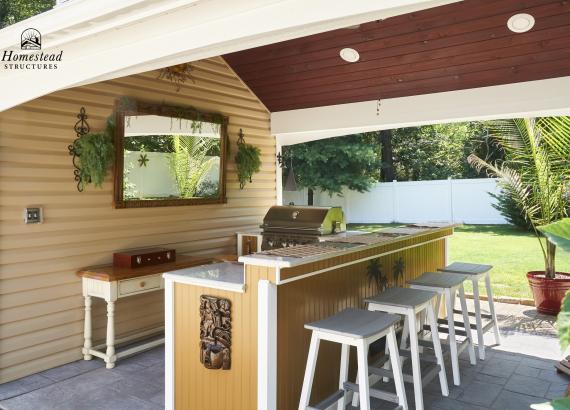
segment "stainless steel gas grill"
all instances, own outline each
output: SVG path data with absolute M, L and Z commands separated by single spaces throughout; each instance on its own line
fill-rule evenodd
M 265 250 L 289 247 L 297 245 L 314 243 L 322 241 L 324 236 L 340 233 L 346 231 L 346 220 L 342 208 L 338 207 L 310 207 L 288 206 L 273 206 L 267 212 L 261 225 L 263 238 L 262 242 L 261 249 Z

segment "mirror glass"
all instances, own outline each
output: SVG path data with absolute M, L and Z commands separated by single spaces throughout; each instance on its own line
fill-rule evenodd
M 123 149 L 122 190 L 122 201 L 139 201 L 191 199 L 217 199 L 221 196 L 222 176 L 221 168 L 222 136 L 221 125 L 210 122 L 155 115 L 124 115 Z

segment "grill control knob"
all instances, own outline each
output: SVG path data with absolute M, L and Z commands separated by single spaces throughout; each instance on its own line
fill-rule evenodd
M 267 242 L 270 247 L 273 247 L 274 243 L 272 240 L 268 240 Z

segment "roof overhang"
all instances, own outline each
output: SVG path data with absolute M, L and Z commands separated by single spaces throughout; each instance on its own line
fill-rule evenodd
M 32 27 L 42 32 L 44 52 L 64 52 L 62 61 L 56 70 L 10 70 L 0 67 L 0 87 L 4 94 L 0 102 L 0 111 L 58 90 L 146 71 L 163 67 L 207 58 L 385 18 L 459 1 L 455 0 L 362 0 L 355 2 L 322 0 L 179 0 L 76 0 L 67 2 L 52 10 L 8 27 L 0 31 L 0 54 L 5 50 L 19 51 L 20 35 L 24 29 Z

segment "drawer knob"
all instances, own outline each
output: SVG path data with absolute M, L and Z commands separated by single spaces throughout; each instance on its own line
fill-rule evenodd
M 146 282 L 144 281 L 142 281 L 141 280 L 140 285 L 141 288 L 145 286 L 146 284 Z

